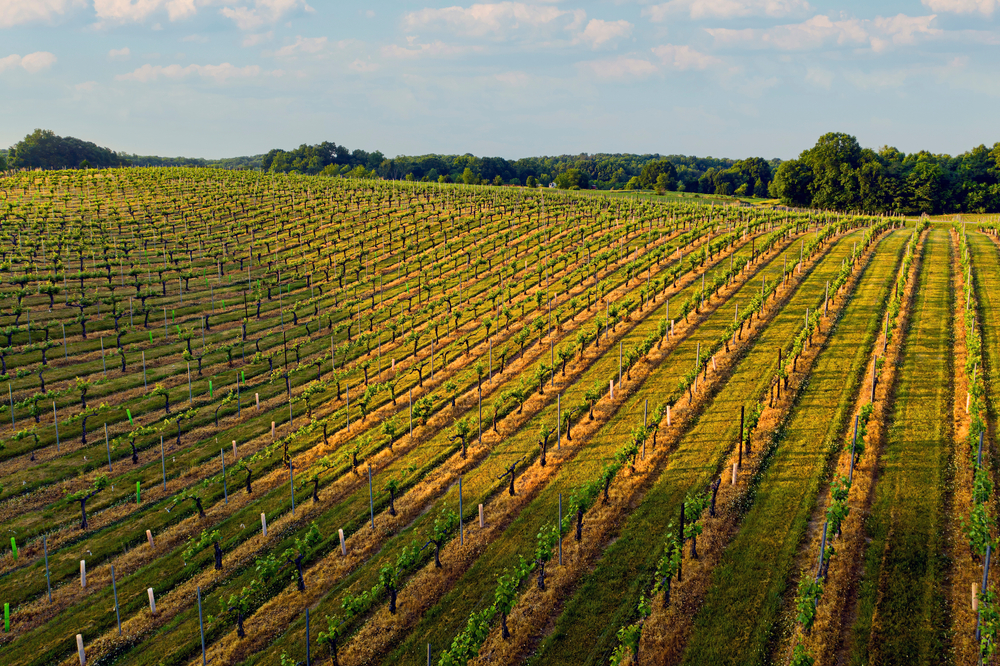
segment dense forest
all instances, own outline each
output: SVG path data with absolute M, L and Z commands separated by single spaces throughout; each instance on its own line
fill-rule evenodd
M 778 160 L 766 161 L 760 158 L 740 160 L 652 154 L 588 154 L 525 158 L 512 160 L 496 157 L 477 157 L 473 155 L 442 155 L 404 156 L 388 159 L 379 151 L 350 150 L 331 142 L 315 145 L 302 145 L 290 151 L 275 149 L 264 156 L 261 168 L 273 172 L 333 175 L 442 182 L 463 182 L 469 184 L 518 185 L 536 186 L 554 183 L 561 188 L 630 189 L 656 189 L 658 173 L 667 171 L 663 189 L 748 196 L 767 196 L 772 170 L 779 164 Z
M 934 154 L 924 151 L 908 154 L 891 147 L 883 147 L 878 151 L 860 147 L 855 137 L 841 133 L 829 133 L 822 136 L 813 148 L 803 151 L 797 159 L 784 162 L 777 168 L 770 193 L 789 205 L 826 209 L 914 215 L 961 212 L 982 213 L 1000 211 L 1000 142 L 988 149 L 984 144 L 955 157 Z
M 6 164 L 0 164 L 2 168 L 20 169 L 87 168 L 100 168 L 130 166 L 130 161 L 122 154 L 73 137 L 60 137 L 50 130 L 37 129 L 9 149 L 6 159 Z
M 608 189 L 672 191 L 778 199 L 785 205 L 843 211 L 901 214 L 983 213 L 1000 211 L 1000 142 L 988 148 L 984 144 L 955 157 L 923 151 L 908 154 L 886 145 L 877 151 L 861 147 L 855 137 L 841 133 L 827 133 L 795 160 L 783 161 L 756 157 L 739 160 L 677 155 L 604 153 L 521 158 L 479 157 L 469 154 L 386 157 L 381 151 L 352 150 L 332 142 L 301 146 L 291 150 L 274 149 L 263 155 L 215 159 L 126 155 L 76 138 L 56 136 L 52 131 L 37 129 L 7 151 L 0 151 L 0 169 L 107 168 L 121 166 L 174 166 L 260 170 L 268 172 L 431 182 L 541 187 L 551 184 L 562 189 Z

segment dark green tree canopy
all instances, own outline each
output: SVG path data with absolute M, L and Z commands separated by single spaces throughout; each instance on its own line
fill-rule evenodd
M 652 189 L 656 186 L 658 178 L 661 174 L 666 175 L 666 190 L 676 190 L 677 171 L 673 164 L 668 160 L 656 160 L 645 164 L 642 168 L 639 178 L 641 184 L 644 189 Z
M 782 163 L 776 173 L 770 193 L 787 205 L 872 213 L 931 214 L 958 212 L 986 213 L 1000 211 L 1000 142 L 991 148 L 981 145 L 959 156 L 937 155 L 924 151 L 907 155 L 893 147 L 884 146 L 878 152 L 860 147 L 855 137 L 841 133 L 829 133 L 822 136 L 814 147 L 802 152 L 798 159 Z
M 100 147 L 93 143 L 70 137 L 60 137 L 50 130 L 37 129 L 10 149 L 9 168 L 47 169 L 80 168 L 82 164 L 87 163 L 81 168 L 103 168 L 129 166 L 131 162 L 124 156 L 106 148 Z

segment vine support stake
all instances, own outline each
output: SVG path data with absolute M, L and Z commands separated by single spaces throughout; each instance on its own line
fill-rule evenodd
M 54 418 L 55 432 L 56 438 L 57 454 L 60 450 L 60 444 L 58 426 L 58 417 L 55 400 L 53 402 Z
M 557 435 L 557 451 L 561 451 L 561 394 L 558 394 L 557 397 L 557 429 L 556 427 Z
M 47 534 L 43 538 L 43 548 L 45 568 L 46 578 L 47 587 L 48 599 L 50 603 L 52 602 L 51 587 L 49 570 L 47 552 Z
M 851 450 L 851 458 L 850 463 L 848 485 L 852 483 L 855 457 L 855 451 L 859 421 L 859 416 L 856 414 Z
M 204 631 L 202 607 L 200 585 L 197 588 L 197 595 L 201 641 L 203 662 L 203 666 L 207 666 Z
M 82 634 L 76 634 L 76 641 L 79 660 L 81 666 L 86 666 L 86 657 L 84 647 L 84 643 L 83 639 Z
M 290 480 L 290 488 L 292 511 L 292 515 L 294 518 L 295 512 L 294 482 L 294 474 L 293 470 L 294 466 L 290 460 L 289 464 Z
M 111 574 L 112 580 L 115 605 L 116 616 L 119 636 L 121 636 L 121 625 L 119 605 L 117 594 L 114 565 L 111 565 Z M 155 610 L 154 613 L 155 616 Z
M 559 493 L 558 504 L 558 527 L 559 537 L 558 541 L 559 547 L 559 565 L 563 566 L 562 531 L 562 493 Z
M 345 536 L 342 528 L 338 530 L 339 534 L 341 550 L 343 556 L 347 556 Z
M 161 433 L 161 440 L 160 444 L 161 454 L 161 466 L 163 482 L 163 488 L 165 492 L 166 490 L 165 462 L 164 448 L 163 445 L 163 436 Z
M 223 478 L 224 494 L 225 500 L 225 504 L 228 504 L 228 493 L 226 479 L 226 474 L 224 456 L 224 448 L 220 452 L 220 456 L 222 464 Z
M 369 462 L 368 467 L 369 488 L 370 502 L 370 514 L 372 529 L 375 529 L 374 517 L 373 498 L 373 494 L 372 477 L 371 466 Z
M 107 424 L 105 422 L 104 426 L 106 443 L 106 448 L 108 459 L 109 471 L 113 471 L 112 468 L 108 436 Z
M 464 547 L 464 522 L 463 503 L 463 499 L 462 478 L 460 475 L 459 480 L 459 499 L 460 509 L 459 513 L 460 529 L 460 544 Z

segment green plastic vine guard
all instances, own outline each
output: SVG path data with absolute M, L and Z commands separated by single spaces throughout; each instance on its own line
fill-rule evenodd
M 17 560 L 18 556 L 18 550 L 15 537 L 11 537 L 11 543 L 13 555 L 14 559 Z

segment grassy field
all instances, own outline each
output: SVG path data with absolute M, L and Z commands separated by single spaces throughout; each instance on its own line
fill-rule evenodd
M 933 230 L 928 238 L 912 324 L 906 338 L 904 362 L 886 449 L 882 456 L 876 497 L 867 525 L 869 539 L 860 594 L 858 618 L 853 629 L 851 663 L 910 664 L 944 663 L 947 652 L 947 624 L 943 588 L 948 563 L 943 559 L 941 539 L 943 522 L 947 520 L 948 480 L 952 449 L 950 426 L 951 325 L 950 236 L 944 230 Z
M 650 587 L 667 531 L 685 498 L 724 474 L 718 516 L 707 520 L 698 560 L 685 553 L 685 575 L 670 611 L 651 615 L 640 663 L 757 663 L 785 657 L 775 649 L 787 624 L 790 590 L 859 391 L 912 222 L 857 250 L 885 219 L 789 212 L 709 197 L 433 185 L 182 169 L 124 169 L 4 175 L 0 244 L 0 371 L 10 386 L 0 414 L 0 524 L 12 545 L 0 554 L 0 601 L 9 607 L 10 630 L 0 633 L 0 663 L 18 665 L 78 664 L 75 635 L 82 634 L 89 664 L 179 665 L 213 663 L 265 665 L 330 657 L 335 644 L 340 664 L 426 663 L 428 643 L 439 663 L 606 664 Z M 951 387 L 957 384 L 952 359 L 950 232 L 936 225 L 928 238 L 897 390 L 885 399 L 892 423 L 876 484 L 850 656 L 858 664 L 945 661 L 950 619 L 941 600 L 949 578 L 939 526 L 953 524 L 949 494 Z M 968 226 L 983 320 L 988 387 L 996 364 L 997 244 Z M 777 352 L 791 353 L 810 313 L 822 308 L 828 282 L 846 280 L 776 401 Z M 741 407 L 765 409 L 735 486 L 728 485 Z M 520 569 L 526 563 L 502 613 L 495 612 L 498 576 Z M 577 541 L 570 506 L 582 497 L 582 539 Z M 562 539 L 544 536 L 557 523 L 562 499 Z M 546 589 L 535 583 L 544 562 Z
M 777 620 L 789 582 L 798 575 L 791 567 L 822 487 L 828 482 L 829 460 L 838 450 L 876 339 L 880 331 L 880 312 L 884 312 L 905 242 L 911 230 L 894 231 L 879 247 L 852 300 L 836 324 L 831 339 L 817 359 L 808 384 L 799 395 L 790 418 L 777 435 L 774 453 L 756 483 L 753 504 L 746 514 L 739 531 L 716 568 L 704 604 L 695 619 L 693 637 L 683 657 L 686 663 L 752 664 L 768 662 L 770 643 L 780 625 Z

